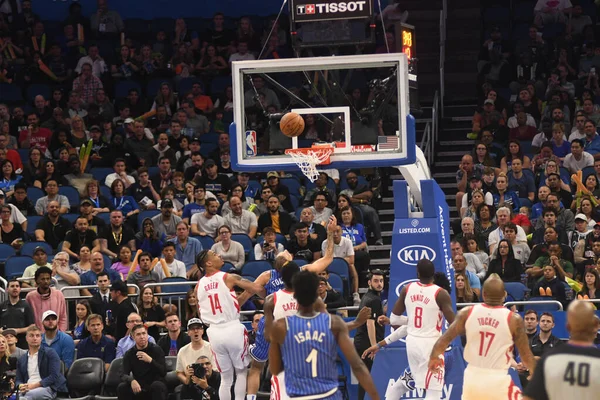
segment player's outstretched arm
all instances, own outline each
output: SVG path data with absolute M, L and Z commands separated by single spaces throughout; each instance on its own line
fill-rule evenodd
M 226 279 L 226 283 L 229 288 L 232 289 L 237 286 L 252 294 L 255 294 L 260 292 L 265 288 L 256 282 L 252 282 L 238 275 L 234 274 L 227 274 Z
M 270 277 L 270 271 L 265 271 L 259 275 L 259 276 L 254 282 L 262 287 L 261 291 L 254 293 L 263 299 L 266 295 L 266 291 L 264 287 L 268 282 Z M 254 294 L 247 291 L 243 291 L 238 297 L 238 301 L 241 307 L 244 303 Z
M 351 340 L 349 337 L 346 325 L 340 317 L 332 315 L 332 330 L 336 338 L 339 347 L 352 368 L 352 371 L 357 378 L 360 384 L 372 400 L 379 400 L 380 398 L 376 390 L 376 388 L 370 373 L 365 365 L 357 353 Z
M 333 234 L 337 226 L 337 220 L 335 216 L 331 216 L 328 223 L 327 228 L 327 247 L 324 253 L 321 258 L 308 265 L 304 266 L 304 269 L 312 272 L 317 274 L 322 271 L 326 270 L 333 260 L 334 242 L 333 238 Z
M 270 331 L 273 325 L 274 321 L 274 314 L 273 316 L 274 308 L 274 295 L 272 294 L 265 299 L 264 306 L 264 316 L 265 320 L 264 331 L 264 336 L 267 341 L 270 341 Z
M 466 321 L 471 310 L 471 307 L 465 307 L 458 312 L 456 318 L 445 333 L 438 339 L 433 348 L 430 356 L 429 369 L 433 371 L 437 370 L 444 362 L 438 357 L 443 354 L 445 350 L 457 336 L 464 334 Z
M 286 332 L 286 326 L 285 317 L 274 322 L 273 326 L 270 332 L 269 362 L 269 369 L 272 375 L 275 376 L 280 373 L 283 369 L 283 364 L 281 350 L 280 346 L 283 342 L 285 338 Z
M 525 329 L 523 320 L 519 314 L 513 313 L 510 320 L 510 328 L 513 336 L 513 340 L 520 354 L 522 362 L 529 369 L 531 377 L 533 376 L 536 364 L 536 361 L 532 353 L 527 335 Z
M 372 309 L 369 307 L 363 307 L 359 312 L 354 320 L 346 323 L 346 326 L 349 332 L 350 331 L 356 329 L 364 324 L 369 318 L 371 314 Z
M 399 327 L 381 341 L 365 350 L 362 355 L 363 360 L 367 357 L 373 359 L 376 353 L 382 348 L 403 338 L 407 336 L 407 327 L 408 326 L 404 325 Z

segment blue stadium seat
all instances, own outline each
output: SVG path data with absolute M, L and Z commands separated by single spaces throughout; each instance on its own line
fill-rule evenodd
M 290 200 L 293 209 L 297 209 L 299 208 L 301 203 L 302 203 L 302 199 L 299 194 L 291 194 L 290 196 Z
M 100 193 L 108 199 L 112 198 L 112 194 L 109 187 L 106 186 L 101 184 L 100 187 Z
M 224 262 L 223 266 L 221 267 L 221 271 L 226 272 L 233 270 L 231 269 L 236 270 L 235 266 L 232 263 L 228 262 Z
M 146 95 L 148 98 L 152 98 L 156 97 L 157 93 L 158 93 L 160 88 L 163 83 L 167 83 L 170 87 L 174 87 L 173 86 L 172 82 L 168 79 L 161 78 L 157 78 L 149 81 L 146 87 Z
M 43 84 L 32 84 L 28 86 L 26 93 L 27 93 L 27 101 L 32 104 L 34 100 L 37 95 L 42 95 L 46 101 L 51 98 L 52 92 L 51 88 L 47 85 Z
M 586 167 L 582 170 L 583 182 L 585 185 L 585 178 L 586 180 L 589 175 L 595 174 L 595 171 L 593 166 L 588 166 L 590 167 Z
M 211 249 L 214 244 L 215 243 L 213 238 L 209 236 L 192 236 L 195 238 L 199 240 L 204 250 L 205 249 Z
M 112 260 L 105 254 L 103 254 L 103 259 L 104 265 L 106 269 L 111 268 L 112 264 Z
M 80 197 L 79 191 L 75 188 L 71 186 L 60 186 L 59 189 L 59 194 L 66 196 L 70 204 L 72 210 L 79 209 Z
M 138 227 L 142 227 L 142 223 L 145 218 L 151 218 L 159 214 L 160 214 L 160 210 L 147 210 L 141 211 L 138 215 Z
M 331 287 L 342 295 L 344 298 L 346 294 L 344 288 L 344 284 L 343 280 L 338 274 L 334 273 L 330 273 L 329 275 L 329 279 L 328 281 Z
M 27 195 L 30 201 L 35 205 L 36 201 L 40 198 L 45 196 L 45 194 L 43 190 L 39 188 L 32 186 L 28 186 L 27 191 Z
M 520 282 L 505 282 L 505 289 L 507 293 L 508 297 L 507 296 L 507 301 L 521 301 L 525 299 L 525 295 L 531 290 Z
M 26 165 L 29 161 L 29 149 L 20 149 L 16 150 L 18 151 L 20 157 L 23 164 L 24 165 Z
M 483 14 L 483 18 L 485 25 L 499 25 L 508 24 L 510 21 L 510 9 L 506 7 L 498 6 L 500 7 L 489 7 L 484 9 Z
M 218 147 L 216 143 L 203 143 L 201 146 L 200 151 L 201 155 L 206 158 L 210 155 L 210 153 L 216 149 Z
M 257 193 L 261 193 L 260 192 L 262 189 L 262 185 L 258 182 L 254 180 L 250 180 L 248 184 L 248 185 L 251 189 Z
M 246 255 L 246 259 L 249 261 L 253 261 L 254 259 L 253 242 L 251 238 L 247 235 L 245 234 L 232 234 L 231 240 L 235 241 L 243 245 L 244 251 Z
M 232 78 L 229 76 L 225 76 L 221 77 L 216 77 L 212 79 L 210 89 L 210 95 L 213 96 L 217 94 L 222 94 L 226 91 L 225 90 L 227 87 L 232 85 Z
M 105 212 L 97 214 L 97 217 L 104 221 L 107 225 L 110 224 L 110 213 L 108 212 Z
M 200 136 L 200 140 L 202 145 L 207 144 L 218 144 L 219 134 L 214 132 L 210 132 Z
M 242 269 L 242 275 L 252 276 L 256 278 L 262 273 L 271 269 L 272 269 L 272 265 L 266 261 L 250 261 L 245 263 Z
M 187 291 L 192 287 L 188 284 L 184 284 L 180 285 L 170 285 L 161 287 L 161 293 L 172 293 L 177 294 L 173 296 L 169 296 L 171 300 L 179 298 L 185 298 Z M 187 278 L 177 277 L 169 277 L 171 278 L 166 278 L 161 282 L 166 283 L 183 282 L 187 282 Z M 158 264 L 157 267 L 161 267 Z
M 281 184 L 287 187 L 290 193 L 296 195 L 300 195 L 301 184 L 300 183 L 297 179 L 293 178 L 283 178 L 281 179 L 280 180 Z
M 343 279 L 350 280 L 350 276 L 348 264 L 343 258 L 335 257 L 332 262 L 327 269 L 330 273 L 334 273 L 338 275 Z
M 339 184 L 340 186 L 340 190 L 350 189 L 346 180 L 346 173 L 341 173 L 340 176 L 340 180 Z M 361 175 L 357 175 L 358 180 L 358 184 L 359 186 L 364 185 L 369 185 L 369 183 L 365 177 Z
M 103 185 L 107 175 L 108 175 L 114 172 L 115 171 L 111 168 L 92 168 L 90 172 L 92 176 L 95 180 L 99 181 L 100 184 Z
M 53 250 L 50 245 L 49 245 L 45 242 L 37 241 L 34 241 L 30 242 L 25 242 L 22 247 L 20 251 L 20 255 L 23 256 L 28 256 L 33 257 L 34 251 L 38 246 L 44 248 L 47 254 L 48 255 L 49 255 L 53 254 Z
M 193 84 L 198 83 L 200 84 L 204 93 L 204 86 L 201 81 L 194 77 L 190 77 L 188 78 L 183 78 L 177 82 L 176 83 L 176 87 L 177 91 L 180 95 L 184 95 L 187 93 L 191 92 Z
M 159 173 L 159 169 L 158 166 L 153 166 L 155 167 L 149 167 L 148 170 L 149 176 L 152 177 L 158 174 Z
M 308 264 L 309 263 L 305 260 L 307 259 L 295 259 L 294 262 L 300 267 L 301 267 Z
M 34 215 L 32 216 L 28 216 L 27 219 L 27 226 L 26 233 L 33 237 L 34 237 L 34 232 L 36 228 L 37 224 L 43 217 L 41 216 Z
M 76 213 L 66 213 L 68 214 L 64 214 L 61 216 L 70 222 L 70 223 L 74 225 L 76 221 L 80 214 Z
M 8 258 L 16 255 L 16 252 L 14 248 L 10 245 L 5 243 L 0 243 L 0 263 L 5 262 Z
M 116 83 L 115 88 L 115 98 L 118 99 L 126 98 L 128 95 L 129 90 L 133 89 L 137 89 L 139 93 L 143 93 L 140 86 L 137 82 L 133 81 L 120 81 Z
M 26 256 L 12 256 L 6 260 L 5 267 L 5 278 L 8 280 L 17 277 L 22 277 L 23 273 L 26 268 L 34 263 L 32 257 Z
M 326 187 L 331 191 L 335 194 L 337 190 L 335 182 L 330 176 L 328 179 L 328 181 Z M 308 181 L 306 184 L 306 188 L 307 192 L 315 188 L 316 187 L 316 183 Z
M 150 22 L 146 20 L 137 18 L 131 18 L 133 19 L 128 19 L 124 21 L 126 28 L 127 33 L 135 35 L 143 36 L 147 35 L 150 28 Z
M 12 105 L 18 104 L 24 101 L 20 86 L 19 88 L 16 84 L 0 83 L 0 102 L 8 103 Z

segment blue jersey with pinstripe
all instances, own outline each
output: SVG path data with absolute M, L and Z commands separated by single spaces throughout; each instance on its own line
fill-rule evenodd
M 287 332 L 282 348 L 282 355 L 285 374 L 285 386 L 289 397 L 300 398 L 308 397 L 312 399 L 321 398 L 317 395 L 329 396 L 337 391 L 338 383 L 338 374 L 336 362 L 337 356 L 337 343 L 331 329 L 331 316 L 327 313 L 320 313 L 312 317 L 304 317 L 297 315 L 286 317 Z
M 265 288 L 267 296 L 278 291 L 279 290 L 284 288 L 284 284 L 282 279 L 281 277 L 281 273 L 275 269 L 271 269 L 273 270 L 270 270 L 270 276 L 269 280 L 265 286 Z

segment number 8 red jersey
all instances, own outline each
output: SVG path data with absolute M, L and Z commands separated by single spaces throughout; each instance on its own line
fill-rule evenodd
M 240 308 L 235 291 L 229 289 L 225 282 L 227 274 L 221 271 L 219 271 L 211 275 L 207 275 L 200 279 L 196 288 L 196 292 L 200 316 L 203 322 L 208 325 L 221 324 L 240 319 Z
M 466 336 L 467 342 L 464 351 L 464 358 L 470 365 L 481 368 L 504 370 L 508 370 L 513 356 L 513 344 L 514 344 L 509 322 L 512 315 L 512 311 L 502 306 L 495 307 L 484 304 L 480 304 L 472 307 L 465 323 Z
M 425 337 L 429 338 L 441 336 L 442 332 L 443 315 L 437 303 L 436 298 L 437 294 L 442 288 L 434 284 L 423 284 L 419 282 L 413 282 L 407 287 L 405 301 L 406 312 L 408 319 L 408 323 L 407 334 L 416 337 Z

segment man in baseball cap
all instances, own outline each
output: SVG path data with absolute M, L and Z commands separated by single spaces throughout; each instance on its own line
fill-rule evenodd
M 52 310 L 47 310 L 42 315 L 42 323 L 45 332 L 42 335 L 42 347 L 48 347 L 53 349 L 58 355 L 65 365 L 66 369 L 69 369 L 74 359 L 75 344 L 73 338 L 69 335 L 63 332 L 58 329 L 58 316 L 56 312 Z M 82 335 L 83 331 L 79 329 L 79 334 Z M 77 334 L 78 330 L 74 329 L 74 334 Z

